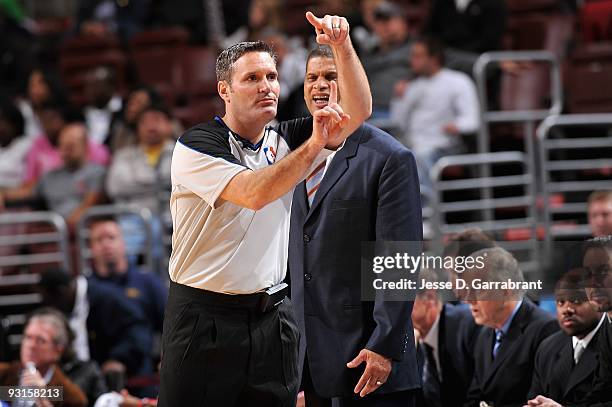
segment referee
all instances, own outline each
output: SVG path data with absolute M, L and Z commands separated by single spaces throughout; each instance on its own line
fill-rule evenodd
M 298 333 L 283 281 L 286 271 L 291 201 L 293 188 L 313 166 L 321 162 L 367 119 L 371 110 L 371 98 L 367 79 L 348 36 L 349 27 L 345 18 L 334 16 L 318 18 L 309 12 L 305 15 L 317 32 L 317 43 L 331 45 L 337 64 L 340 91 L 344 95 L 342 108 L 337 102 L 338 89 L 334 85 L 326 107 L 315 112 L 312 117 L 284 122 L 273 128 L 265 125 L 275 118 L 280 91 L 275 56 L 269 46 L 261 42 L 239 43 L 221 52 L 216 63 L 218 91 L 225 104 L 226 115 L 191 128 L 179 140 L 173 153 L 171 208 L 174 230 L 169 271 L 171 281 L 163 330 L 161 381 L 159 406 L 232 406 L 236 405 L 291 406 L 295 405 L 298 387 L 297 366 Z

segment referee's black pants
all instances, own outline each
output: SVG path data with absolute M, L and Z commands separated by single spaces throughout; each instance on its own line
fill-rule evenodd
M 158 403 L 159 407 L 224 406 L 295 406 L 298 390 L 297 373 L 298 331 L 288 298 L 277 307 L 263 314 L 258 308 L 256 295 L 232 296 L 204 291 L 171 282 L 165 314 L 162 343 L 161 383 Z

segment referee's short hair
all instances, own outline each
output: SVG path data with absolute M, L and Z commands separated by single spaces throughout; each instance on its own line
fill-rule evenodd
M 231 84 L 232 69 L 235 62 L 244 55 L 251 52 L 267 52 L 272 58 L 276 64 L 277 57 L 272 47 L 262 41 L 254 41 L 252 42 L 241 42 L 231 46 L 222 51 L 217 58 L 216 63 L 216 73 L 217 81 L 226 81 Z

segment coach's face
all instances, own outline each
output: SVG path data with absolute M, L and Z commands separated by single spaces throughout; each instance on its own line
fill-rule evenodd
M 280 87 L 275 62 L 268 52 L 249 52 L 240 57 L 233 65 L 230 84 L 224 81 L 220 82 L 219 92 L 226 104 L 227 113 L 239 118 L 244 122 L 252 122 L 254 126 L 260 123 L 266 124 L 276 116 Z
M 330 85 L 332 81 L 337 81 L 338 76 L 335 64 L 333 58 L 323 57 L 313 57 L 308 61 L 304 84 L 304 99 L 307 107 L 311 114 L 317 110 L 324 108 L 329 103 L 330 89 Z M 337 96 L 339 100 L 340 95 Z

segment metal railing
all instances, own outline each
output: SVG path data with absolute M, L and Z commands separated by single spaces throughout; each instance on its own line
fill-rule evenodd
M 477 135 L 477 152 L 481 154 L 490 152 L 491 137 L 489 125 L 499 123 L 524 123 L 524 150 L 527 157 L 528 172 L 535 175 L 537 170 L 535 143 L 536 136 L 535 131 L 537 123 L 552 115 L 557 115 L 561 113 L 563 101 L 560 63 L 553 53 L 546 51 L 501 51 L 483 53 L 474 64 L 473 72 L 476 83 L 480 101 L 481 115 L 481 125 Z M 531 62 L 546 62 L 550 67 L 550 85 L 551 103 L 547 109 L 527 110 L 511 110 L 489 111 L 487 84 L 487 71 L 489 66 L 504 61 Z M 488 165 L 484 164 L 479 169 L 483 177 L 490 177 L 490 169 Z M 487 188 L 482 188 L 483 198 L 491 199 L 491 190 Z M 491 218 L 493 214 L 489 211 L 485 211 L 485 218 Z
M 70 271 L 69 238 L 66 222 L 58 213 L 41 211 L 39 212 L 15 212 L 0 214 L 0 226 L 25 226 L 27 230 L 19 230 L 16 234 L 0 235 L 0 247 L 17 248 L 42 244 L 57 244 L 57 250 L 45 253 L 15 254 L 0 256 L 0 268 L 16 266 L 20 267 L 44 264 L 60 264 L 65 270 Z M 27 226 L 44 225 L 51 227 L 49 231 L 33 233 L 28 233 Z
M 539 159 L 543 201 L 543 216 L 544 236 L 547 252 L 550 252 L 552 242 L 555 238 L 572 237 L 582 238 L 590 236 L 591 232 L 587 224 L 579 224 L 572 228 L 555 227 L 555 215 L 575 215 L 576 220 L 585 218 L 587 207 L 586 202 L 563 203 L 556 207 L 550 203 L 553 194 L 585 194 L 595 190 L 612 190 L 612 183 L 611 179 L 593 180 L 580 180 L 580 171 L 589 170 L 612 169 L 612 162 L 612 113 L 607 114 L 577 114 L 550 116 L 543 121 L 537 130 Z M 607 135 L 600 137 L 588 137 L 554 138 L 556 130 L 578 126 L 586 128 L 601 127 L 608 127 Z M 609 149 L 611 155 L 602 154 L 604 158 L 587 158 L 565 157 L 573 153 L 593 149 Z M 572 178 L 572 181 L 563 181 L 562 178 Z M 555 160 L 551 155 L 556 155 Z
M 432 202 L 434 209 L 433 224 L 435 248 L 441 252 L 444 235 L 460 232 L 470 228 L 476 228 L 495 234 L 500 245 L 516 255 L 524 271 L 529 272 L 537 270 L 539 249 L 536 234 L 536 218 L 534 202 L 533 177 L 529 172 L 525 154 L 518 152 L 500 152 L 496 153 L 457 155 L 444 157 L 437 161 L 430 173 L 436 197 Z M 492 167 L 512 165 L 516 167 L 516 174 L 500 176 L 484 176 L 477 170 L 483 165 Z M 499 237 L 501 233 L 513 228 L 529 231 L 527 240 L 505 241 Z M 465 177 L 443 181 L 442 176 L 445 170 L 451 167 L 461 167 Z M 486 216 L 487 211 L 494 215 L 497 210 L 518 209 L 519 215 L 511 218 L 501 219 Z M 456 223 L 447 222 L 448 214 L 471 213 L 473 220 Z M 489 197 L 480 196 L 476 199 L 469 199 L 470 193 L 481 192 L 488 188 L 491 193 Z M 460 199 L 451 201 L 444 197 L 446 192 L 453 192 L 460 195 Z M 506 188 L 504 196 L 495 197 L 494 188 Z

